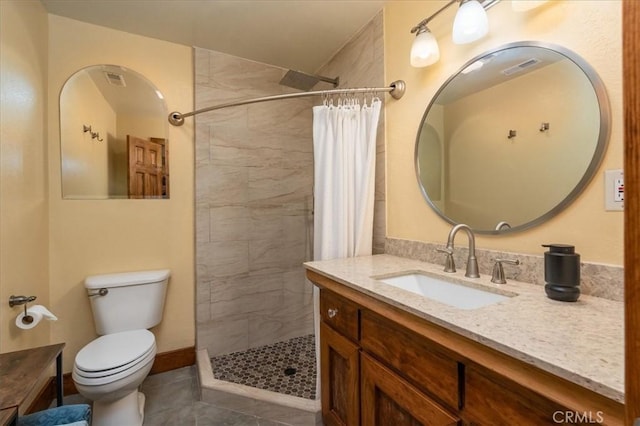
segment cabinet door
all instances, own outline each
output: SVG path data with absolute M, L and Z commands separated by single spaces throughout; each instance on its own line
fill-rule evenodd
M 445 355 L 442 349 L 435 343 L 410 331 L 403 327 L 387 319 L 368 310 L 363 309 L 361 316 L 361 346 L 364 351 L 373 355 L 397 372 L 414 386 L 437 401 L 450 410 L 456 410 L 460 407 L 459 394 L 459 371 L 458 362 L 450 356 Z
M 465 424 L 476 425 L 532 426 L 562 424 L 583 424 L 591 422 L 586 420 L 593 420 L 593 423 L 602 423 L 602 419 L 598 420 L 598 413 L 580 413 L 580 415 L 589 416 L 589 418 L 584 417 L 576 418 L 574 413 L 542 396 L 504 378 L 498 377 L 487 371 L 482 371 L 468 365 L 465 374 L 465 406 L 462 414 Z
M 361 391 L 362 395 L 361 410 L 362 426 L 433 426 L 456 425 L 459 419 L 452 416 L 437 404 L 401 378 L 366 354 L 361 353 Z
M 321 321 L 320 328 L 321 364 L 321 401 L 324 425 L 329 426 L 342 425 L 351 426 L 358 426 L 360 421 L 359 414 L 359 347 Z

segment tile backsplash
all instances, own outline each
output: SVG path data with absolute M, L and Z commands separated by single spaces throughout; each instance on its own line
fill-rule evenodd
M 544 256 L 482 249 L 476 248 L 476 254 L 481 274 L 491 275 L 495 259 L 517 259 L 521 262 L 519 266 L 504 264 L 505 278 L 544 286 Z M 620 266 L 594 263 L 581 262 L 581 282 L 580 286 L 582 294 L 620 301 L 624 301 L 624 268 Z M 399 239 L 387 238 L 385 244 L 385 253 L 392 255 L 414 259 L 431 263 L 444 265 L 444 255 L 436 251 L 436 248 L 444 248 L 444 243 L 433 243 Z M 465 270 L 468 253 L 468 247 L 457 247 L 454 254 L 454 259 L 458 270 Z

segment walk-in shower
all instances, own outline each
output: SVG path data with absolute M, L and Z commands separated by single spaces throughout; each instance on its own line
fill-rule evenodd
M 196 49 L 196 111 L 171 113 L 169 119 L 172 124 L 181 125 L 185 118 L 195 116 L 196 201 L 197 327 L 198 369 L 203 400 L 212 404 L 290 424 L 302 425 L 315 424 L 319 417 L 320 406 L 315 385 L 317 375 L 314 338 L 313 287 L 306 279 L 302 263 L 312 259 L 314 166 L 312 132 L 312 107 L 325 95 L 348 93 L 370 94 L 388 92 L 397 97 L 405 86 L 401 81 L 388 87 L 345 89 L 330 88 L 334 81 L 323 82 L 328 89 L 311 92 L 297 92 L 282 85 L 293 86 L 294 74 L 290 71 L 202 49 Z M 312 87 L 324 80 L 314 78 L 305 85 Z M 268 102 L 282 99 L 289 99 L 285 102 Z

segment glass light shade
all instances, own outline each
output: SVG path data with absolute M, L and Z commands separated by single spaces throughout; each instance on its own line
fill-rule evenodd
M 470 43 L 479 39 L 486 35 L 488 31 L 488 18 L 486 12 L 480 3 L 476 0 L 470 0 L 461 4 L 455 17 L 452 34 L 454 44 L 463 44 Z
M 511 3 L 513 10 L 517 12 L 525 12 L 532 9 L 536 8 L 547 2 L 549 0 L 512 0 Z
M 440 57 L 439 47 L 435 38 L 432 33 L 427 30 L 425 31 L 419 32 L 413 42 L 411 49 L 411 58 L 410 62 L 413 67 L 426 67 L 438 61 Z

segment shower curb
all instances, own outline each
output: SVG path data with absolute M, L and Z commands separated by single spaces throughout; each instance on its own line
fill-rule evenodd
M 242 385 L 215 379 L 207 349 L 201 349 L 196 352 L 196 361 L 200 391 L 200 400 L 207 403 L 221 408 L 259 417 L 287 425 L 298 426 L 318 426 L 322 425 L 321 407 L 320 400 L 311 400 Z

